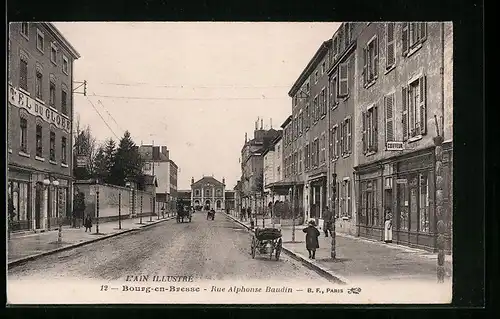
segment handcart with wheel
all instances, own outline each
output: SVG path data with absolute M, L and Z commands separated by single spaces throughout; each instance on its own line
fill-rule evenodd
M 282 248 L 282 234 L 280 229 L 274 228 L 263 228 L 261 229 L 257 228 L 252 238 L 251 247 L 251 252 L 252 258 L 255 258 L 256 254 L 263 255 L 268 254 L 271 260 L 275 256 L 276 260 L 280 260 L 279 259 Z

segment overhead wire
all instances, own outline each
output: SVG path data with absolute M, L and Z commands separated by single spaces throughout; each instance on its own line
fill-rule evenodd
M 287 99 L 290 97 L 267 97 L 265 96 L 257 98 L 258 97 L 238 97 L 216 98 L 182 98 L 160 97 L 148 97 L 130 96 L 108 95 L 104 95 L 94 94 L 90 96 L 105 98 L 116 99 L 140 100 L 163 100 L 182 101 L 186 101 L 195 100 L 199 101 L 210 100 L 218 101 L 223 100 L 266 100 Z
M 96 112 L 105 124 L 113 134 L 118 140 L 120 139 L 117 135 L 109 125 L 97 109 L 90 99 L 87 96 L 87 100 L 92 106 Z

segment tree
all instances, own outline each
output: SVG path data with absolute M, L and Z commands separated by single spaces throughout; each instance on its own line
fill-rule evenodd
M 100 180 L 107 183 L 109 172 L 107 169 L 104 147 L 100 146 L 97 148 L 96 155 L 94 161 L 94 168 L 93 172 L 92 177 Z
M 132 140 L 129 132 L 126 131 L 120 141 L 115 156 L 115 160 L 113 168 L 113 173 L 115 180 L 115 184 L 121 186 L 125 186 L 126 180 L 127 179 L 138 181 L 142 173 L 142 166 L 143 162 L 141 158 L 139 153 L 138 148 Z
M 103 177 L 104 182 L 110 184 L 116 184 L 116 173 L 115 169 L 116 151 L 116 145 L 115 141 L 111 137 L 106 141 L 103 152 L 104 158 L 103 157 L 104 162 L 103 165 L 106 173 Z
M 75 195 L 74 196 L 73 202 L 74 218 L 82 219 L 84 217 L 85 207 L 86 209 L 85 199 L 85 195 L 82 191 L 77 190 Z M 74 224 L 76 224 L 76 220 L 74 220 Z

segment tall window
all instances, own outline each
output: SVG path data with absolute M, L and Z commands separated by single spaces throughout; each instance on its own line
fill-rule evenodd
M 332 51 L 332 64 L 336 59 L 338 55 L 338 42 L 339 44 L 338 38 L 336 35 L 333 40 Z
M 36 79 L 35 88 L 36 98 L 41 99 L 43 99 L 43 88 L 42 84 L 43 80 L 43 76 L 40 70 L 37 70 L 36 73 Z
M 327 107 L 327 97 L 326 90 L 324 87 L 321 92 L 321 104 L 322 108 L 321 113 L 322 115 L 326 115 Z
M 69 70 L 69 62 L 67 57 L 63 55 L 63 60 L 62 69 L 65 74 L 68 74 Z
M 61 92 L 61 111 L 64 115 L 68 115 L 67 102 L 67 92 L 63 89 Z
M 367 111 L 362 114 L 363 119 L 363 149 L 365 154 L 368 153 L 377 152 L 378 148 L 378 108 L 376 105 L 372 107 Z
M 310 127 L 310 113 L 309 104 L 306 104 L 305 113 L 305 128 L 307 131 Z
M 315 81 L 315 83 L 317 83 L 319 78 L 319 72 L 317 69 L 315 72 L 315 77 L 314 75 Z
M 352 214 L 351 195 L 351 183 L 350 179 L 344 179 L 341 184 L 340 195 L 340 206 L 341 210 L 340 214 L 342 217 L 351 218 Z
M 50 159 L 51 161 L 55 161 L 56 159 L 56 149 L 55 151 L 56 146 L 55 137 L 55 133 L 51 131 L 50 134 Z
M 20 121 L 20 150 L 25 153 L 27 153 L 27 121 L 25 118 L 21 118 Z
M 61 161 L 63 164 L 67 164 L 67 141 L 66 137 L 62 137 L 61 142 Z
M 303 151 L 301 150 L 299 150 L 298 157 L 299 157 L 298 160 L 298 173 L 302 173 L 303 169 Z
M 402 109 L 403 115 L 403 140 L 421 135 L 425 135 L 427 127 L 426 100 L 426 76 L 422 76 L 410 83 L 408 87 L 403 87 L 402 91 L 403 105 Z
M 21 34 L 28 38 L 29 36 L 29 23 L 25 22 L 24 22 L 22 23 L 21 24 Z
M 398 228 L 401 230 L 408 230 L 422 232 L 428 232 L 430 231 L 428 187 L 429 180 L 428 176 L 429 172 L 421 172 L 399 177 L 406 179 L 408 183 L 402 184 L 398 184 L 398 208 L 399 212 L 398 221 Z
M 369 41 L 367 45 L 363 50 L 364 63 L 363 68 L 364 86 L 368 85 L 375 81 L 378 75 L 378 39 L 379 38 L 375 37 Z
M 349 65 L 348 60 L 347 62 L 341 63 L 339 66 L 339 73 L 338 96 L 342 97 L 346 97 L 349 93 L 349 82 L 348 84 L 349 78 L 348 69 Z
M 305 147 L 304 156 L 305 154 L 305 169 L 308 170 L 310 166 L 310 150 L 309 145 L 308 143 Z
M 387 23 L 386 24 L 386 69 L 389 69 L 394 66 L 395 62 L 395 50 L 396 46 L 395 39 L 395 28 L 394 30 L 395 23 L 391 22 Z
M 55 104 L 56 86 L 54 82 L 52 81 L 50 82 L 49 91 L 49 96 L 50 94 L 49 100 L 49 104 L 52 106 L 56 105 Z
M 321 66 L 321 74 L 323 75 L 326 71 L 326 62 L 323 62 Z
M 385 132 L 386 142 L 393 142 L 394 140 L 394 113 L 393 115 L 394 99 L 395 98 L 394 94 L 391 94 L 384 97 L 385 115 Z
M 51 44 L 50 58 L 52 63 L 57 64 L 57 48 L 53 45 Z
M 336 125 L 331 129 L 330 146 L 330 158 L 333 160 L 337 159 L 339 157 L 338 148 L 338 139 L 339 135 L 338 130 L 338 126 Z
M 337 79 L 336 77 L 332 77 L 330 80 L 330 107 L 333 108 L 338 104 L 337 97 Z
M 326 137 L 324 133 L 321 135 L 320 144 L 320 163 L 324 163 L 326 160 Z
M 410 23 L 404 23 L 402 29 L 402 53 L 404 57 L 409 53 L 412 48 L 416 50 L 418 46 L 426 40 L 427 34 L 427 24 L 424 22 L 414 22 Z
M 302 110 L 300 110 L 299 117 L 299 135 L 302 135 L 304 128 L 304 119 Z
M 41 31 L 37 29 L 37 38 L 36 43 L 37 49 L 41 51 L 43 54 L 44 50 L 44 35 Z
M 39 157 L 43 157 L 43 145 L 42 140 L 43 142 L 42 135 L 42 127 L 41 125 L 37 125 L 36 128 L 36 156 Z
M 28 75 L 27 76 L 28 70 L 28 59 L 23 55 L 20 56 L 19 83 L 19 87 L 26 91 L 28 90 L 28 83 L 27 79 Z
M 319 160 L 320 148 L 319 139 L 316 139 L 315 144 L 315 165 L 316 167 L 319 166 Z
M 314 122 L 317 122 L 319 118 L 319 111 L 318 100 L 318 96 L 316 96 L 313 101 L 313 114 L 314 112 L 313 119 L 314 117 Z

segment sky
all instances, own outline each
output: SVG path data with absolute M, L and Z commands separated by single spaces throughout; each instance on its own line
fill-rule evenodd
M 87 96 L 74 94 L 75 117 L 84 126 L 90 125 L 92 134 L 102 143 L 108 138 L 119 140 L 127 129 L 137 145 L 145 144 L 166 145 L 170 152 L 170 157 L 178 166 L 178 189 L 189 189 L 191 178 L 200 179 L 204 174 L 220 180 L 225 177 L 227 188 L 232 189 L 241 175 L 239 160 L 246 132 L 251 139 L 257 118 L 263 119 L 265 128 L 278 128 L 291 112 L 292 102 L 287 93 L 321 44 L 333 35 L 340 23 L 207 23 L 155 22 L 147 23 L 129 22 L 56 22 L 55 25 L 82 56 L 74 62 L 74 82 L 87 81 Z

